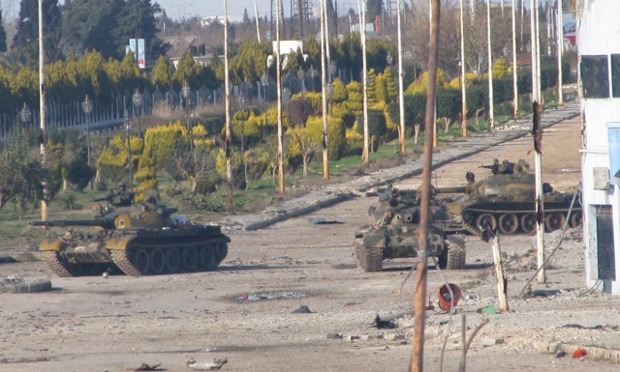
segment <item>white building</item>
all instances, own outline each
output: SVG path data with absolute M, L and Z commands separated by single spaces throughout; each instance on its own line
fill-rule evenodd
M 577 45 L 579 58 L 583 121 L 582 136 L 582 165 L 584 224 L 584 241 L 586 248 L 586 276 L 587 284 L 607 293 L 620 294 L 620 253 L 615 253 L 615 242 L 620 242 L 620 35 L 620 23 L 617 18 L 620 13 L 620 0 L 579 0 L 577 19 Z

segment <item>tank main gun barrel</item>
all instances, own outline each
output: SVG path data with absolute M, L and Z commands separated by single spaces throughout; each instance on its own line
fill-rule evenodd
M 39 221 L 30 221 L 29 225 L 33 227 L 41 226 L 50 227 L 56 227 L 79 226 L 95 226 L 104 227 L 108 225 L 108 221 L 101 219 L 96 219 L 94 220 L 61 220 Z
M 469 190 L 467 186 L 458 186 L 456 187 L 449 187 L 433 188 L 434 193 L 437 194 L 444 194 L 457 193 L 464 194 L 469 193 Z

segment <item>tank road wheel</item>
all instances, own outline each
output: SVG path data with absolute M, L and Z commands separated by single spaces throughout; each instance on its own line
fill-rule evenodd
M 181 254 L 181 263 L 184 270 L 192 271 L 197 269 L 198 263 L 198 251 L 196 247 L 192 246 L 188 247 L 182 249 Z
M 200 266 L 205 269 L 209 271 L 214 270 L 217 266 L 217 256 L 215 247 L 211 245 L 207 244 L 202 247 L 200 251 Z
M 477 217 L 476 222 L 476 226 L 477 226 L 479 230 L 483 231 L 485 225 L 493 231 L 497 228 L 497 223 L 496 219 L 492 214 L 488 213 L 482 213 Z
M 165 271 L 166 265 L 166 261 L 165 257 L 164 252 L 161 248 L 155 248 L 150 253 L 150 266 L 152 274 L 161 274 Z
M 582 223 L 582 220 L 583 216 L 581 211 L 577 212 L 573 212 L 571 215 L 569 220 L 570 226 L 571 227 L 573 228 L 580 227 Z
M 438 258 L 438 262 L 440 269 L 456 270 L 464 268 L 466 261 L 465 240 L 457 236 L 452 235 L 447 237 L 445 242 L 446 246 L 444 250 Z
M 560 212 L 552 212 L 547 215 L 545 219 L 545 226 L 548 232 L 551 232 L 557 230 L 562 229 L 564 225 L 566 220 L 564 215 Z
M 217 261 L 217 265 L 218 265 L 224 260 L 227 255 L 228 251 L 228 247 L 226 242 L 224 241 L 219 241 L 216 246 L 215 250 Z
M 530 235 L 534 234 L 536 230 L 536 219 L 535 214 L 531 213 L 527 213 L 521 216 L 521 227 L 524 233 Z
M 357 252 L 358 266 L 365 272 L 378 272 L 382 271 L 383 267 L 383 257 L 382 248 L 378 247 L 370 247 L 358 246 Z
M 134 253 L 132 262 L 135 268 L 143 275 L 148 274 L 150 267 L 150 259 L 149 254 L 146 249 L 142 248 L 138 248 Z
M 505 213 L 500 216 L 498 221 L 498 225 L 499 231 L 503 234 L 508 235 L 512 235 L 517 231 L 519 226 L 519 222 L 517 216 L 513 213 Z
M 172 248 L 167 249 L 165 253 L 166 262 L 165 267 L 166 267 L 166 271 L 170 273 L 174 273 L 178 271 L 181 265 L 181 258 L 179 250 L 175 247 L 170 247 Z

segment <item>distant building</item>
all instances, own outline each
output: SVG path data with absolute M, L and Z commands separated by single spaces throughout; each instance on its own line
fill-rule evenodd
M 223 16 L 211 16 L 203 17 L 201 20 L 201 27 L 206 27 L 216 23 L 223 25 L 224 23 L 225 16 L 221 15 Z M 228 18 L 228 22 L 231 24 L 240 23 L 242 22 L 242 17 L 234 16 L 230 16 L 229 14 Z
M 615 251 L 615 242 L 620 242 L 620 45 L 618 41 L 620 34 L 620 23 L 617 18 L 620 13 L 620 0 L 582 0 L 583 6 L 577 16 L 577 27 L 576 40 L 579 58 L 579 68 L 583 125 L 582 130 L 582 182 L 583 186 L 582 205 L 583 206 L 586 279 L 589 286 L 608 293 L 620 294 L 619 272 L 620 268 L 620 254 Z

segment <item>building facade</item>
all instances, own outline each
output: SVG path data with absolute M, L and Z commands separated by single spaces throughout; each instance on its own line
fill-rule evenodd
M 614 294 L 620 294 L 620 252 L 615 251 L 615 242 L 620 242 L 620 23 L 617 18 L 620 13 L 620 0 L 579 0 L 577 10 L 577 46 L 578 52 L 583 125 L 582 130 L 582 172 L 583 190 L 582 203 L 584 210 L 584 235 L 587 284 L 601 291 Z

